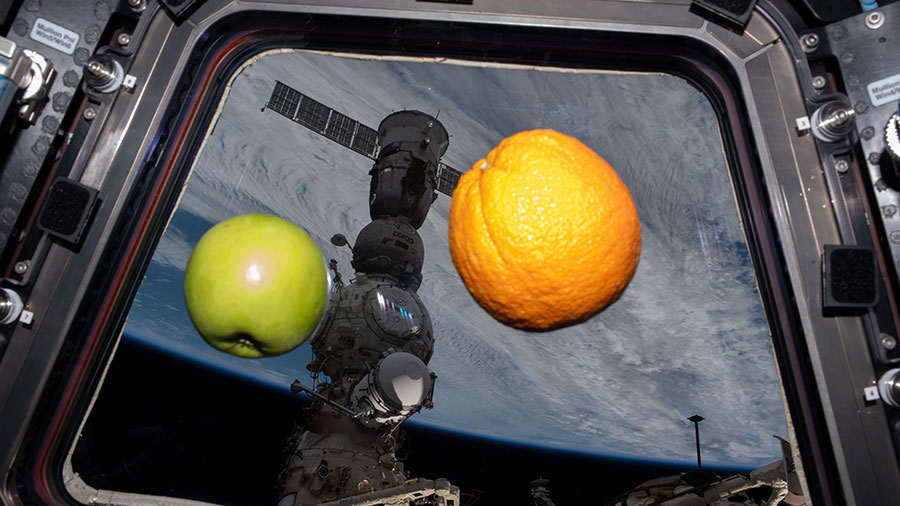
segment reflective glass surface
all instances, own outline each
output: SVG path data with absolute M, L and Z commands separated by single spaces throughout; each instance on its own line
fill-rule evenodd
M 769 332 L 713 109 L 704 95 L 681 78 L 665 75 L 477 65 L 448 61 L 377 59 L 297 51 L 264 55 L 237 75 L 134 302 L 122 337 L 270 390 L 287 392 L 294 377 L 312 387 L 313 382 L 305 368 L 311 357 L 308 343 L 281 357 L 251 360 L 230 356 L 209 347 L 195 331 L 185 310 L 182 289 L 184 269 L 193 246 L 211 225 L 238 214 L 262 212 L 282 216 L 307 230 L 328 258 L 335 258 L 345 282 L 353 277 L 349 250 L 332 245 L 329 239 L 336 232 L 352 238 L 370 221 L 367 202 L 372 160 L 268 109 L 261 111 L 278 80 L 372 129 L 390 112 L 413 108 L 437 116 L 452 136 L 443 162 L 463 172 L 507 136 L 523 130 L 548 127 L 578 138 L 612 164 L 632 194 L 641 220 L 643 249 L 636 275 L 621 298 L 605 311 L 576 326 L 542 334 L 517 331 L 492 320 L 468 294 L 450 259 L 447 242 L 448 196 L 440 195 L 419 232 L 426 248 L 423 282 L 418 291 L 432 318 L 436 342 L 429 368 L 437 373 L 433 409 L 417 414 L 412 422 L 468 435 L 594 454 L 684 463 L 695 462 L 693 414 L 702 414 L 703 462 L 738 468 L 753 468 L 781 458 L 775 435 L 788 436 Z M 412 317 L 386 298 L 381 307 Z

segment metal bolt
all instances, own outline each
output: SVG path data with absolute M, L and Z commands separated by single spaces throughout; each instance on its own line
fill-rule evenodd
M 104 93 L 108 93 L 118 88 L 122 81 L 123 70 L 120 65 L 107 54 L 100 54 L 92 57 L 85 65 L 85 80 L 88 86 L 93 89 Z
M 852 117 L 851 113 L 846 109 L 838 109 L 832 116 L 835 123 L 839 125 L 843 125 L 847 123 Z
M 28 261 L 18 261 L 14 266 L 14 272 L 20 275 L 22 275 L 26 273 L 29 267 L 29 265 Z
M 880 154 L 876 152 L 873 152 L 868 155 L 868 161 L 873 165 L 878 165 L 880 161 Z
M 887 334 L 882 333 L 880 337 L 881 344 L 883 348 L 889 351 L 895 349 L 898 343 L 896 338 Z
M 838 160 L 835 164 L 835 169 L 840 173 L 846 173 L 849 169 L 849 165 L 847 161 L 845 160 Z
M 853 62 L 855 58 L 853 54 L 849 52 L 848 52 L 841 54 L 841 61 L 845 64 L 849 64 Z
M 805 52 L 810 52 L 814 51 L 818 48 L 819 44 L 819 37 L 814 33 L 810 33 L 802 36 L 802 41 L 803 47 Z
M 855 104 L 854 109 L 858 114 L 862 114 L 866 113 L 869 107 L 867 103 L 863 101 L 860 101 Z
M 126 33 L 122 33 L 117 36 L 117 41 L 120 46 L 127 46 L 130 44 L 131 40 L 130 36 Z
M 862 130 L 861 135 L 865 140 L 868 140 L 875 136 L 875 131 L 874 127 L 870 126 L 867 126 Z
M 844 103 L 838 100 L 833 100 L 821 106 L 813 113 L 812 122 L 812 130 L 817 139 L 827 142 L 834 142 L 850 134 L 855 129 L 855 114 L 854 110 Z
M 128 3 L 132 10 L 136 12 L 142 12 L 146 7 L 146 0 L 128 0 Z
M 824 77 L 820 76 L 817 76 L 813 77 L 812 82 L 813 87 L 817 89 L 821 89 L 825 87 L 826 83 L 826 81 Z
M 83 116 L 85 120 L 90 121 L 94 119 L 95 119 L 97 113 L 96 109 L 92 108 L 86 108 L 83 113 Z
M 94 75 L 99 77 L 104 75 L 105 71 L 103 64 L 96 60 L 92 60 L 87 63 L 87 68 L 88 72 Z
M 868 28 L 873 30 L 879 28 L 883 25 L 884 21 L 884 17 L 879 11 L 873 11 L 868 13 L 865 19 L 865 23 Z

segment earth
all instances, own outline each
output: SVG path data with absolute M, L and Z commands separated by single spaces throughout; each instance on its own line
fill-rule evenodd
M 716 116 L 706 96 L 681 78 L 660 74 L 613 73 L 467 64 L 426 60 L 374 58 L 298 51 L 276 51 L 254 59 L 235 75 L 222 109 L 195 164 L 185 192 L 156 251 L 132 306 L 123 338 L 146 343 L 272 389 L 286 391 L 294 378 L 313 385 L 305 366 L 312 356 L 308 344 L 280 357 L 250 360 L 227 355 L 208 346 L 193 328 L 183 304 L 183 272 L 194 244 L 213 224 L 236 215 L 259 212 L 276 214 L 306 229 L 329 259 L 336 259 L 344 280 L 353 278 L 349 250 L 332 245 L 328 239 L 338 232 L 352 239 L 369 220 L 367 199 L 371 161 L 267 109 L 262 111 L 276 79 L 373 128 L 390 112 L 413 108 L 437 116 L 452 136 L 444 162 L 463 172 L 506 136 L 526 129 L 552 128 L 580 139 L 611 163 L 631 191 L 642 223 L 643 250 L 637 273 L 619 301 L 583 324 L 553 332 L 531 333 L 505 327 L 486 314 L 468 294 L 453 266 L 447 245 L 448 196 L 439 196 L 420 232 L 426 247 L 424 281 L 418 291 L 432 316 L 437 347 L 428 367 L 438 374 L 433 407 L 407 422 L 475 437 L 602 456 L 680 463 L 696 462 L 692 416 L 700 413 L 703 462 L 742 470 L 758 467 L 781 457 L 776 435 L 787 437 L 784 409 L 769 332 L 745 235 L 736 203 Z

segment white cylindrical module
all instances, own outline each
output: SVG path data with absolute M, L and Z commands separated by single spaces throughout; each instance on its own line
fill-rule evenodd
M 386 403 L 396 410 L 408 410 L 419 406 L 426 398 L 433 384 L 428 370 L 424 363 L 417 357 L 411 354 L 399 351 L 384 358 L 374 370 L 377 375 L 375 386 Z
M 406 352 L 394 352 L 383 358 L 356 386 L 351 396 L 350 403 L 365 414 L 359 422 L 371 427 L 389 422 L 401 422 L 422 407 L 430 407 L 435 377 L 427 368 L 423 361 L 414 355 Z

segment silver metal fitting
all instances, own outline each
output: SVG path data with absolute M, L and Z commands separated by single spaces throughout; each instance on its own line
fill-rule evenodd
M 877 11 L 872 11 L 867 14 L 865 18 L 865 22 L 866 26 L 870 29 L 878 29 L 883 25 L 885 16 L 881 12 Z
M 0 291 L 0 324 L 7 325 L 16 322 L 19 318 L 23 310 L 24 306 L 20 297 L 15 291 L 3 287 Z
M 24 55 L 23 50 L 14 42 L 3 37 L 0 37 L 0 76 L 10 80 L 17 88 L 23 88 L 27 87 L 31 80 L 31 61 L 28 57 Z
M 85 73 L 85 79 L 88 85 L 93 89 L 102 93 L 110 93 L 117 90 L 122 84 L 125 74 L 121 64 L 107 55 L 95 55 L 84 65 Z
M 878 387 L 881 398 L 883 399 L 885 403 L 896 408 L 900 408 L 900 369 L 895 368 L 884 373 L 878 381 Z
M 818 35 L 814 33 L 810 33 L 803 36 L 801 40 L 803 46 L 804 52 L 811 52 L 815 51 L 818 47 L 820 41 Z
M 0 75 L 9 79 L 18 88 L 24 90 L 18 100 L 19 110 L 18 114 L 20 118 L 32 124 L 36 122 L 56 74 L 50 61 L 40 54 L 32 50 L 19 48 L 11 41 L 0 37 Z
M 812 131 L 815 137 L 820 140 L 826 142 L 835 142 L 849 135 L 855 126 L 855 122 L 856 112 L 846 104 L 836 100 L 823 105 L 814 112 L 811 119 Z
M 898 343 L 896 338 L 887 334 L 883 333 L 880 336 L 880 343 L 884 349 L 890 351 L 896 348 Z

